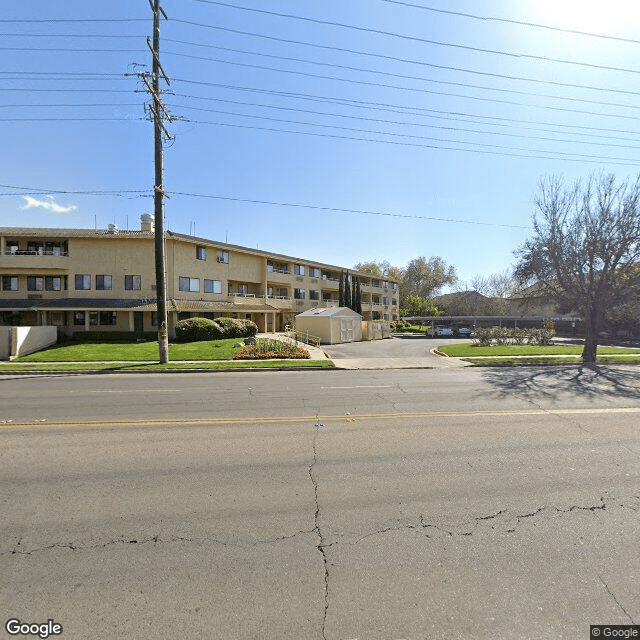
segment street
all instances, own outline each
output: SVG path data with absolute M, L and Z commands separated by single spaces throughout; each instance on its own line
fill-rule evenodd
M 0 417 L 2 529 L 0 558 L 3 618 L 43 624 L 51 619 L 63 626 L 62 638 L 300 639 L 339 640 L 589 638 L 589 624 L 640 624 L 640 419 L 640 369 L 614 364 L 593 369 L 577 367 L 467 368 L 239 373 L 3 376 Z

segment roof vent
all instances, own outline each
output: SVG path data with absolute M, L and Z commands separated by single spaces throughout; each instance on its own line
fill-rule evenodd
M 118 229 L 116 224 L 109 224 L 108 227 L 108 233 L 111 234 L 116 234 L 118 233 Z

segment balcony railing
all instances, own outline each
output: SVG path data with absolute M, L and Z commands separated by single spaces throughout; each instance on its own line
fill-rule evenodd
M 68 252 L 60 250 L 61 251 L 51 250 L 6 250 L 3 255 L 20 256 L 57 256 L 55 257 L 64 256 L 68 256 Z

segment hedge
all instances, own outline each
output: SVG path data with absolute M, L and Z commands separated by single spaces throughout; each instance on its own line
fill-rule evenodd
M 253 321 L 228 318 L 218 318 L 214 320 L 200 317 L 192 317 L 178 322 L 175 327 L 175 342 L 187 342 L 233 338 L 242 338 L 254 336 L 257 332 L 257 326 Z

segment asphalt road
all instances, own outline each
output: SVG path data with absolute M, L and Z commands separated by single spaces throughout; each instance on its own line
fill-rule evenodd
M 10 377 L 0 379 L 0 496 L 3 517 L 0 526 L 0 601 L 6 618 L 39 623 L 51 619 L 63 626 L 62 638 L 167 638 L 380 640 L 421 639 L 589 638 L 589 624 L 640 624 L 640 511 L 639 454 L 640 374 L 635 367 L 613 366 L 594 370 L 577 368 L 461 369 L 378 371 L 325 371 L 209 374 Z

